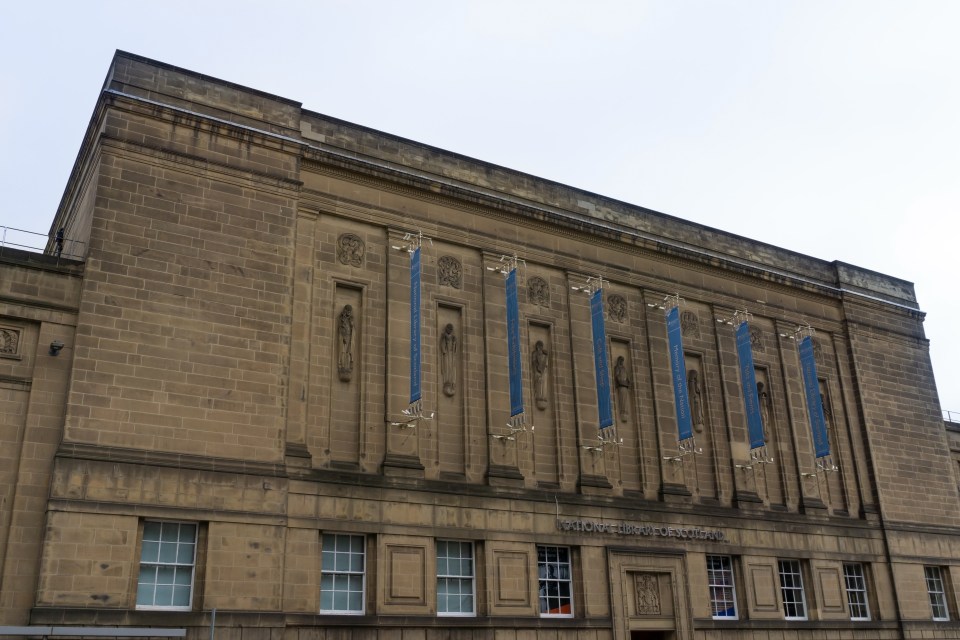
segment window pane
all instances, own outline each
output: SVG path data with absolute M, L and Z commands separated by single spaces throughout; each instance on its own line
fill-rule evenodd
M 172 605 L 184 607 L 190 605 L 190 586 L 175 586 L 173 589 L 173 600 Z
M 180 564 L 192 564 L 194 557 L 194 545 L 191 543 L 182 543 L 178 546 L 176 562 Z
M 153 584 L 145 583 L 138 584 L 137 601 L 137 606 L 152 606 L 155 598 L 155 589 Z
M 350 571 L 362 573 L 364 570 L 364 557 L 362 553 L 355 553 L 351 555 Z
M 155 605 L 158 606 L 172 606 L 173 602 L 173 597 L 172 586 L 165 584 L 159 584 L 156 586 Z
M 159 542 L 144 540 L 142 544 L 141 562 L 147 562 L 154 563 L 159 560 Z
M 161 523 L 161 534 L 160 538 L 162 542 L 169 542 L 174 543 L 178 541 L 179 531 L 179 525 L 176 523 Z
M 161 523 L 157 522 L 144 522 L 144 540 L 158 541 L 160 538 Z

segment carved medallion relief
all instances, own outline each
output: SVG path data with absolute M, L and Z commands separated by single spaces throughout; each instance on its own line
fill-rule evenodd
M 627 301 L 623 296 L 616 294 L 608 295 L 607 302 L 608 314 L 610 319 L 619 323 L 624 323 L 627 319 Z
M 349 233 L 344 233 L 339 236 L 337 246 L 337 257 L 342 264 L 357 267 L 362 266 L 365 253 L 365 245 L 363 241 L 359 236 Z
M 447 286 L 457 289 L 461 289 L 462 283 L 462 267 L 460 261 L 451 256 L 441 256 L 438 260 L 438 276 L 440 285 Z
M 547 282 L 542 278 L 534 276 L 528 280 L 528 301 L 539 306 L 549 306 L 549 288 Z
M 680 316 L 682 336 L 691 336 L 697 338 L 701 337 L 699 322 L 699 319 L 696 313 L 692 311 L 683 311 Z

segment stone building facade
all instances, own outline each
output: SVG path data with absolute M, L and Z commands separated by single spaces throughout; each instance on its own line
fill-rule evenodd
M 919 638 L 960 636 L 956 584 L 960 584 L 960 502 L 950 442 L 941 417 L 920 311 L 910 283 L 839 262 L 826 262 L 311 112 L 295 102 L 118 51 L 52 226 L 88 250 L 82 260 L 68 260 L 11 251 L 0 257 L 0 625 L 185 626 L 192 638 L 206 635 L 215 609 L 218 634 L 237 639 L 456 639 Z M 617 440 L 598 441 L 590 301 L 575 288 L 602 274 Z M 751 462 L 735 338 L 727 320 L 743 309 L 750 310 L 754 366 L 761 393 L 769 463 Z M 528 429 L 511 431 L 503 256 L 520 257 L 519 313 Z M 699 452 L 678 456 L 676 409 L 663 300 L 681 295 L 681 328 Z M 801 325 L 814 330 L 818 382 L 836 471 L 816 468 L 795 334 Z M 423 407 L 430 420 L 408 421 L 411 283 L 408 242 L 423 234 L 421 304 Z

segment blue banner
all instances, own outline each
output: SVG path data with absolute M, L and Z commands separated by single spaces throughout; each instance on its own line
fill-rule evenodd
M 823 408 L 816 368 L 812 337 L 807 335 L 799 342 L 799 348 L 806 402 L 811 426 L 815 455 L 815 459 L 830 455 L 830 449 L 826 426 L 823 413 Z
M 740 377 L 743 390 L 744 404 L 747 422 L 750 449 L 755 449 L 765 445 L 764 432 L 761 409 L 757 389 L 756 377 L 752 353 L 751 337 L 748 322 L 743 322 L 736 328 L 736 343 L 740 369 Z
M 604 319 L 602 289 L 598 289 L 591 297 L 591 309 L 593 344 L 595 366 L 596 386 L 598 398 L 599 429 L 604 429 L 613 425 L 612 405 L 610 387 L 610 377 L 608 364 L 607 347 Z
M 522 380 L 519 313 L 516 269 L 512 269 L 506 279 L 506 306 L 510 403 L 512 417 L 522 414 L 524 410 Z
M 686 370 L 683 349 L 679 307 L 672 307 L 666 313 L 668 339 L 670 354 L 671 375 L 673 384 L 678 428 L 678 440 L 683 441 L 693 437 L 692 424 L 687 389 Z
M 420 400 L 422 395 L 421 388 L 421 271 L 420 250 L 419 246 L 411 255 L 410 284 L 410 403 L 412 404 Z

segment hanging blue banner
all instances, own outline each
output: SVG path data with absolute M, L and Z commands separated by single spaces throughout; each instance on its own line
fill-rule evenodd
M 748 322 L 743 322 L 736 328 L 736 343 L 739 361 L 741 385 L 742 385 L 750 446 L 751 450 L 765 445 L 764 428 L 760 403 L 758 395 L 755 371 L 752 353 L 751 337 Z
M 613 425 L 613 420 L 607 350 L 602 294 L 603 290 L 599 289 L 592 294 L 591 301 L 591 314 L 596 383 L 598 398 L 598 406 L 599 428 L 602 430 Z
M 519 314 L 516 269 L 512 269 L 506 279 L 506 302 L 509 382 L 511 417 L 522 414 L 524 410 L 522 380 Z
M 421 399 L 421 281 L 421 272 L 420 249 L 419 246 L 411 255 L 410 284 L 410 403 L 413 404 Z
M 815 459 L 830 455 L 830 449 L 825 420 L 824 420 L 822 399 L 820 393 L 812 337 L 808 335 L 800 340 L 799 348 L 806 402 L 811 426 L 815 455 Z
M 670 352 L 671 375 L 673 384 L 678 428 L 678 440 L 683 441 L 693 437 L 692 424 L 687 389 L 686 370 L 683 349 L 679 307 L 673 307 L 666 312 L 668 340 Z

